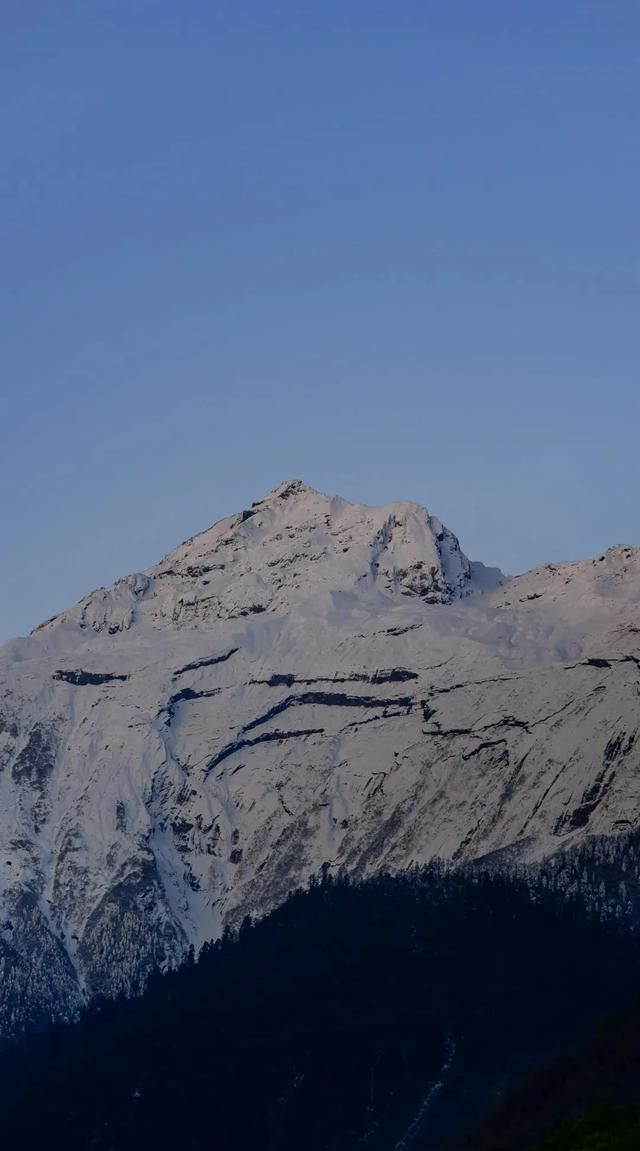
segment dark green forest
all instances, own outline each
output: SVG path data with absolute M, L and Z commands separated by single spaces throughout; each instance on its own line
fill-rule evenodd
M 587 910 L 583 900 L 491 871 L 451 872 L 435 865 L 405 876 L 376 878 L 358 885 L 324 876 L 256 925 L 246 921 L 235 938 L 229 932 L 178 971 L 152 975 L 144 996 L 96 1003 L 74 1024 L 58 1025 L 7 1050 L 0 1059 L 1 1145 L 28 1151 L 56 1148 L 108 1151 L 180 1149 L 186 1151 L 426 1151 L 462 1137 L 531 1069 L 571 1051 L 606 1013 L 625 1004 L 637 990 L 640 953 L 637 938 Z
M 598 1105 L 586 1116 L 575 1122 L 566 1122 L 544 1138 L 534 1151 L 637 1151 L 640 1146 L 640 1107 L 632 1105 L 620 1106 L 605 1102 Z
M 533 1071 L 517 1084 L 497 1108 L 484 1118 L 464 1145 L 467 1151 L 491 1151 L 495 1148 L 522 1147 L 545 1132 L 559 1130 L 558 1142 L 543 1142 L 543 1148 L 582 1147 L 585 1130 L 601 1138 L 608 1137 L 614 1142 L 601 1144 L 606 1147 L 627 1147 L 618 1130 L 629 1128 L 629 1139 L 635 1131 L 636 1142 L 629 1145 L 640 1148 L 640 1135 L 637 1128 L 640 1111 L 631 1105 L 640 1103 L 640 1001 L 635 1000 L 596 1025 L 589 1037 L 572 1052 Z M 600 1104 L 591 1116 L 595 1101 Z M 593 1144 L 587 1141 L 584 1145 L 591 1148 Z

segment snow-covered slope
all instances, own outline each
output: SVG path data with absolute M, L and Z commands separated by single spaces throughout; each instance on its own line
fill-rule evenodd
M 401 868 L 437 854 L 461 861 L 512 846 L 529 858 L 548 853 L 586 834 L 628 829 L 640 814 L 640 611 L 640 551 L 617 547 L 592 562 L 552 565 L 510 580 L 465 558 L 454 535 L 415 503 L 370 508 L 327 497 L 294 481 L 179 547 L 155 567 L 100 591 L 0 652 L 0 1030 L 10 1031 L 51 1011 L 69 1010 L 88 993 L 135 987 L 152 963 L 169 963 L 246 915 L 264 912 L 324 864 L 361 874 L 380 868 Z

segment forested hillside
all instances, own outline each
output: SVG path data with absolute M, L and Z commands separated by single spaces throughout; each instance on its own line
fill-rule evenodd
M 595 1107 L 587 1116 L 575 1122 L 568 1122 L 547 1136 L 534 1151 L 636 1151 L 640 1145 L 640 1106 L 618 1106 L 608 1103 L 603 1103 Z
M 603 1022 L 599 1022 L 589 1036 L 572 1053 L 533 1072 L 514 1088 L 500 1105 L 481 1122 L 478 1129 L 464 1144 L 468 1151 L 491 1151 L 495 1148 L 508 1149 L 523 1147 L 551 1132 L 543 1148 L 583 1147 L 583 1143 L 570 1141 L 582 1138 L 590 1124 L 617 1131 L 617 1125 L 630 1125 L 633 1131 L 640 1115 L 640 1109 L 629 1105 L 640 1104 L 640 999 L 635 999 Z M 631 1145 L 640 1148 L 640 1132 L 636 1131 L 636 1142 Z M 620 1144 L 614 1141 L 602 1145 L 616 1149 Z M 594 1104 L 599 1105 L 591 1116 Z
M 102 1002 L 73 1025 L 60 1025 L 8 1051 L 0 1062 L 3 1143 L 27 1151 L 50 1147 L 102 1151 L 177 1148 L 225 1151 L 376 1151 L 430 1149 L 466 1132 L 514 1081 L 533 1066 L 572 1047 L 605 1012 L 627 1000 L 637 985 L 640 966 L 636 940 L 587 916 L 581 903 L 500 875 L 451 873 L 434 866 L 401 878 L 381 877 L 361 885 L 322 879 L 255 926 L 246 921 L 235 940 L 230 933 L 179 971 L 153 976 L 144 997 Z

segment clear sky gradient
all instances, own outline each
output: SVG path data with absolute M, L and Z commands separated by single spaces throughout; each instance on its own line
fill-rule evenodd
M 640 545 L 638 478 L 640 395 L 640 5 L 623 0 L 385 0 L 112 0 L 3 0 L 0 15 L 0 482 L 2 495 L 0 637 L 21 633 L 102 583 L 150 564 L 182 539 L 293 476 L 360 502 L 416 499 L 445 520 L 471 556 L 516 572 L 544 561 L 587 556 L 619 541 Z

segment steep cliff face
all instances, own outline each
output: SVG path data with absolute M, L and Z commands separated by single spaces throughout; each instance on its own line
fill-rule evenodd
M 460 861 L 507 848 L 533 859 L 587 835 L 630 828 L 640 812 L 640 618 L 640 552 L 618 547 L 591 562 L 548 566 L 513 580 L 466 560 L 454 535 L 422 508 L 405 502 L 372 509 L 329 498 L 295 481 L 180 546 L 155 567 L 100 590 L 0 653 L 0 965 L 0 1029 L 11 1032 L 45 1012 L 68 1011 L 87 994 L 138 986 L 151 965 L 170 963 L 245 914 L 265 911 L 324 864 L 363 874 L 382 868 L 399 869 L 437 854 Z

